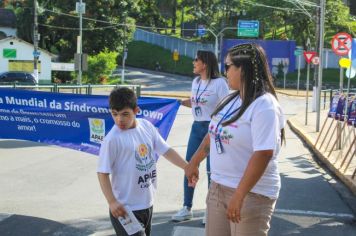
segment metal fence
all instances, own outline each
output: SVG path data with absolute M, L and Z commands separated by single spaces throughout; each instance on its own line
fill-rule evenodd
M 193 42 L 182 39 L 177 38 L 170 36 L 160 34 L 139 29 L 136 29 L 134 36 L 134 40 L 138 41 L 142 41 L 162 47 L 171 51 L 177 50 L 180 54 L 191 58 L 195 58 L 197 50 L 208 50 L 214 52 L 214 44 L 205 44 L 197 42 Z
M 0 85 L 0 88 L 26 89 L 33 90 L 42 91 L 46 91 L 58 93 L 65 93 L 86 94 L 88 95 L 97 94 L 104 91 L 102 90 L 105 89 L 109 89 L 103 92 L 109 92 L 114 88 L 119 87 L 127 87 L 131 89 L 135 92 L 137 97 L 140 97 L 141 93 L 141 86 L 139 85 L 94 85 L 90 84 L 84 85 L 62 85 L 58 84 L 42 85 L 26 85 L 15 83 L 14 84 L 2 85 Z
M 189 57 L 194 58 L 198 50 L 209 50 L 214 52 L 214 44 L 203 44 L 198 42 L 194 42 L 169 36 L 147 31 L 140 29 L 136 29 L 134 36 L 134 40 L 139 41 L 143 41 L 152 44 L 160 46 L 173 52 L 176 48 L 180 55 L 184 55 Z M 339 61 L 340 57 L 335 54 L 331 49 L 326 49 L 326 47 L 323 51 L 323 68 L 339 68 Z M 301 68 L 306 68 L 306 63 L 303 56 L 301 54 Z M 296 70 L 298 67 L 298 58 L 296 58 Z

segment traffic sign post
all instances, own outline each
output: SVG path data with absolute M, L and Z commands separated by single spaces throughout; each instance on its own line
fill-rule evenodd
M 197 34 L 200 38 L 201 37 L 205 35 L 206 33 L 206 27 L 205 29 L 204 25 L 198 25 Z
M 347 55 L 351 48 L 352 41 L 352 37 L 349 34 L 345 33 L 338 33 L 332 38 L 331 43 L 332 49 L 336 55 L 343 56 Z
M 238 29 L 237 36 L 242 37 L 256 37 L 256 39 L 259 35 L 259 21 L 253 20 L 255 21 L 239 20 L 238 23 Z
M 305 125 L 309 124 L 308 123 L 308 103 L 309 95 L 308 97 L 309 90 L 309 86 L 310 68 L 310 64 L 313 58 L 316 54 L 316 52 L 312 51 L 305 51 L 303 54 L 305 59 L 307 63 L 307 76 L 306 93 L 306 108 Z
M 303 54 L 305 59 L 308 64 L 310 64 L 313 58 L 316 54 L 316 52 L 312 51 L 305 51 Z
M 349 34 L 345 33 L 338 33 L 332 38 L 331 43 L 332 49 L 335 54 L 340 56 L 340 60 L 342 60 L 342 56 L 347 55 L 351 48 L 352 41 L 352 37 Z M 340 88 L 340 92 L 343 92 L 343 68 L 344 67 L 340 66 L 340 85 L 339 83 Z
M 312 58 L 312 63 L 315 65 L 319 65 L 320 61 L 320 58 L 316 56 Z
M 294 50 L 294 55 L 297 56 L 298 56 L 298 70 L 297 85 L 297 94 L 299 94 L 299 90 L 300 78 L 300 74 L 301 60 L 301 56 L 303 53 L 303 47 L 299 46 L 297 46 L 295 52 Z
M 179 53 L 177 49 L 175 49 L 173 53 L 173 59 L 175 64 L 174 65 L 174 74 L 176 69 L 176 64 L 179 59 Z

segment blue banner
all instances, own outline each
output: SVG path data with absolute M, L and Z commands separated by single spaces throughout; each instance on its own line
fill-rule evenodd
M 108 96 L 55 93 L 10 89 L 0 89 L 0 124 L 1 128 L 0 135 L 0 139 L 20 139 L 56 145 L 94 154 L 98 154 L 101 142 L 107 132 L 111 129 L 114 124 L 108 106 Z M 137 116 L 148 120 L 155 125 L 164 139 L 167 139 L 168 135 L 176 116 L 179 106 L 179 102 L 174 99 L 153 98 L 147 97 L 142 97 L 137 100 L 140 110 Z

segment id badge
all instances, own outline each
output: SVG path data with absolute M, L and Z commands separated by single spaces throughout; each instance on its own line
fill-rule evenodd
M 198 116 L 202 116 L 202 112 L 201 107 L 197 106 L 196 108 L 195 106 L 195 115 Z
M 218 154 L 222 154 L 223 152 L 223 148 L 220 137 L 218 135 L 215 139 L 215 143 L 217 152 Z

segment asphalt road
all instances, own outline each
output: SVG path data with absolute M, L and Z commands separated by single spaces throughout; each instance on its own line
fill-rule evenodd
M 108 215 L 108 208 L 99 187 L 95 171 L 97 157 L 92 155 L 68 149 L 31 142 L 16 140 L 0 140 L 0 235 L 8 236 L 27 235 L 31 236 L 54 235 L 113 235 Z M 336 179 L 315 162 L 312 155 L 299 138 L 287 128 L 286 131 L 287 145 L 282 148 L 279 164 L 282 180 L 282 189 L 271 224 L 270 236 L 291 235 L 316 236 L 342 235 L 348 236 L 355 235 L 356 227 L 355 217 L 349 204 L 356 199 Z M 207 190 L 207 183 L 206 176 L 202 174 L 194 199 L 194 220 L 178 223 L 170 222 L 170 216 L 181 207 L 183 195 L 183 172 L 173 166 L 162 157 L 158 163 L 158 190 L 154 208 L 153 231 L 152 235 L 156 236 L 203 235 L 204 229 L 201 221 L 205 206 L 205 198 Z M 184 157 L 192 118 L 189 109 L 181 106 L 167 142 Z M 145 71 L 134 72 L 132 78 L 140 82 L 140 72 L 146 82 L 146 90 L 158 91 L 156 87 L 161 86 L 160 91 L 170 91 L 177 88 L 189 91 L 191 79 L 171 76 L 169 80 L 159 79 Z M 295 115 L 300 109 L 304 109 L 305 99 L 279 95 L 280 101 L 287 117 Z M 203 174 L 205 165 L 201 164 L 201 171 Z M 175 81 L 175 86 L 171 86 L 171 79 Z

